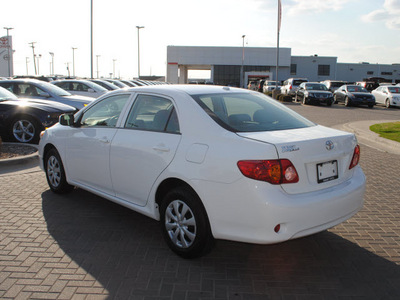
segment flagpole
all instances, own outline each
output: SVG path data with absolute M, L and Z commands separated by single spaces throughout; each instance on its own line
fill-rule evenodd
M 277 94 L 278 85 L 278 78 L 279 60 L 279 40 L 281 21 L 281 0 L 278 0 L 278 8 L 277 27 L 277 45 L 276 64 L 276 84 L 275 91 L 277 95 L 278 93 Z

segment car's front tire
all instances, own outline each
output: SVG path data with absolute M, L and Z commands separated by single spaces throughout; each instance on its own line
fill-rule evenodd
M 21 116 L 16 118 L 11 122 L 10 131 L 10 136 L 13 141 L 23 143 L 33 143 L 37 144 L 39 140 L 40 128 L 37 121 L 32 118 L 33 117 L 27 116 Z
M 46 174 L 46 178 L 49 186 L 51 190 L 55 193 L 61 194 L 69 192 L 75 187 L 67 183 L 66 178 L 64 167 L 61 159 L 59 154 L 57 150 L 53 148 L 46 153 L 44 163 L 45 170 Z
M 386 108 L 390 108 L 391 107 L 390 100 L 391 99 L 386 99 L 385 104 Z
M 178 187 L 168 192 L 165 196 L 160 207 L 160 220 L 163 236 L 166 242 L 172 251 L 184 258 L 195 258 L 207 254 L 212 248 L 214 241 L 211 231 L 210 226 L 206 212 L 197 194 L 189 188 L 185 187 Z
M 346 107 L 350 107 L 351 106 L 351 102 L 349 98 L 347 97 L 346 97 L 344 102 Z

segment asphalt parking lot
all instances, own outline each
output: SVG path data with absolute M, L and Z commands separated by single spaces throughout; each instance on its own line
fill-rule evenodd
M 153 220 L 79 189 L 74 190 L 71 194 L 61 196 L 50 193 L 44 174 L 35 167 L 19 172 L 7 172 L 0 175 L 0 299 L 249 299 L 400 299 L 400 191 L 399 184 L 400 156 L 361 144 L 361 165 L 367 177 L 367 189 L 364 208 L 353 218 L 331 229 L 315 235 L 274 245 L 256 245 L 218 240 L 215 248 L 208 256 L 194 260 L 184 260 L 172 253 L 163 241 L 158 223 Z M 365 120 L 400 120 L 400 109 L 377 107 L 372 109 L 335 105 L 330 108 L 323 106 L 304 106 L 294 103 L 288 106 L 317 123 L 332 127 L 351 122 Z

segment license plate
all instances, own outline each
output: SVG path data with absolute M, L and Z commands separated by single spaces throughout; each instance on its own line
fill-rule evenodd
M 333 161 L 326 162 L 317 164 L 317 177 L 318 183 L 321 183 L 336 179 L 338 178 L 338 173 L 337 160 L 333 160 Z

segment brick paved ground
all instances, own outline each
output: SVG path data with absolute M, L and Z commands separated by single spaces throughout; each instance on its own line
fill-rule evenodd
M 400 199 L 397 174 L 400 169 L 399 156 L 385 153 L 363 146 L 361 164 L 368 180 L 364 209 L 350 220 L 327 231 L 308 237 L 275 245 L 262 246 L 224 241 L 218 241 L 212 253 L 205 257 L 195 260 L 184 260 L 171 253 L 163 242 L 157 222 L 79 189 L 66 196 L 53 195 L 48 189 L 44 174 L 37 172 L 22 174 L 0 175 L 0 299 L 244 299 L 400 299 Z M 338 124 L 355 112 L 370 118 L 370 110 L 354 109 L 350 111 L 338 108 L 338 117 L 325 119 L 326 108 L 296 106 L 295 109 L 320 123 Z M 388 120 L 400 114 L 400 110 L 376 110 L 376 114 L 387 115 Z

